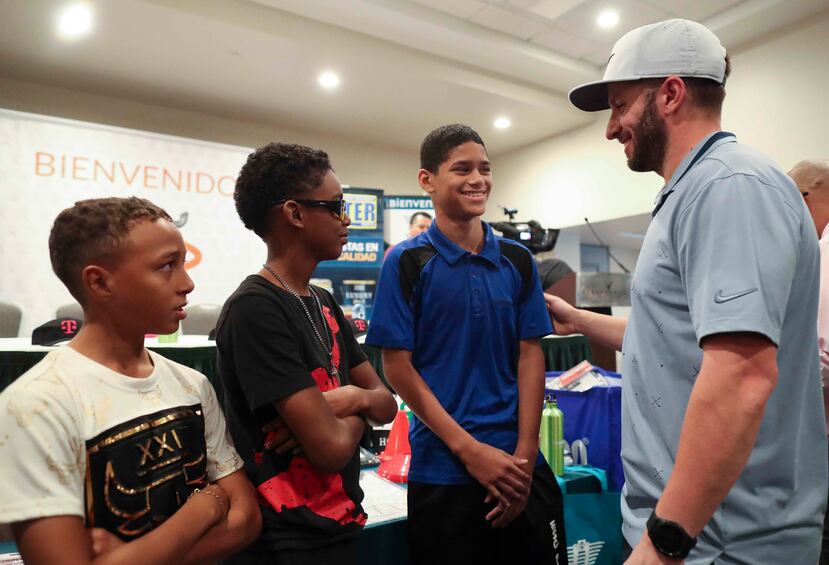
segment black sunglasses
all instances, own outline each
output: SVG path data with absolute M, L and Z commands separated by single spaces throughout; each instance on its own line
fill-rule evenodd
M 303 205 L 311 207 L 324 208 L 326 209 L 336 216 L 343 222 L 347 216 L 347 208 L 345 199 L 329 200 L 297 199 L 283 199 L 272 204 L 276 206 L 283 204 L 290 200 Z

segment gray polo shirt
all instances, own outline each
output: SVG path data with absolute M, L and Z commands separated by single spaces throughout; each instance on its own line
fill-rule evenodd
M 827 487 L 827 449 L 816 344 L 816 320 L 819 280 L 819 255 L 815 227 L 793 182 L 766 157 L 739 143 L 730 133 L 711 144 L 689 170 L 689 165 L 711 136 L 692 149 L 656 199 L 665 202 L 651 222 L 635 269 L 631 291 L 632 307 L 623 342 L 623 462 L 626 479 L 622 500 L 623 532 L 628 544 L 635 545 L 672 472 L 687 404 L 702 361 L 701 339 L 711 334 L 755 331 L 777 344 L 778 383 L 767 405 L 756 443 L 745 469 L 701 535 L 686 563 L 810 564 L 818 561 Z

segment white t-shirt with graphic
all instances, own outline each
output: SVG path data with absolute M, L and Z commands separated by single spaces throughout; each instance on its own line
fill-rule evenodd
M 177 510 L 194 488 L 205 486 L 242 468 L 243 464 L 235 449 L 211 384 L 201 373 L 149 351 L 155 369 L 147 378 L 134 378 L 115 372 L 66 346 L 53 351 L 0 394 L 0 524 L 59 515 L 83 516 L 88 527 L 104 527 L 127 541 L 150 531 Z

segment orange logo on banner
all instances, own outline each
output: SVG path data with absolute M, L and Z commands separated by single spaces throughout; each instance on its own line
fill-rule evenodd
M 194 268 L 201 262 L 202 258 L 202 254 L 200 250 L 192 244 L 185 242 L 185 246 L 188 253 L 185 260 L 184 268 L 188 270 Z

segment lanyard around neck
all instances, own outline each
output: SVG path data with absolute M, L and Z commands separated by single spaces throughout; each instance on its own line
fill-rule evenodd
M 679 178 L 673 183 L 674 187 L 680 182 L 685 175 L 702 157 L 711 147 L 715 142 L 728 136 L 733 136 L 731 132 L 720 131 L 710 137 L 695 155 L 693 159 L 681 174 Z M 673 188 L 662 195 L 659 202 L 654 209 L 652 213 L 652 217 L 655 217 L 666 201 L 669 195 L 673 193 L 675 189 Z

